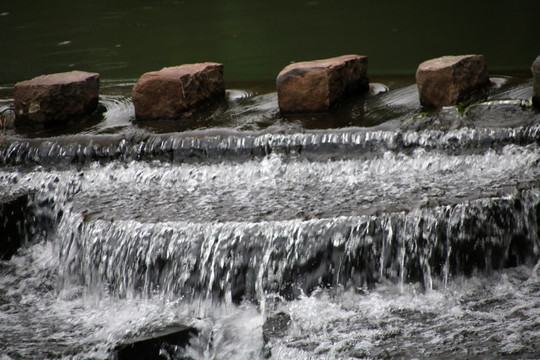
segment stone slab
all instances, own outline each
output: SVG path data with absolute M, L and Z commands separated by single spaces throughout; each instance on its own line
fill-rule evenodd
M 369 90 L 369 81 L 367 77 L 367 67 L 368 61 L 366 56 L 354 55 L 345 55 L 340 57 L 295 63 L 287 66 L 280 72 L 276 80 L 279 107 L 282 114 L 294 114 L 327 112 L 340 100 L 345 96 L 353 93 L 357 93 Z
M 14 92 L 15 125 L 38 124 L 46 124 L 62 122 L 91 114 L 97 109 L 99 94 L 99 74 L 80 71 L 69 72 L 46 75 L 16 83 Z
M 420 64 L 416 73 L 416 80 L 418 88 L 420 103 L 424 106 L 438 108 L 445 106 L 455 105 L 461 102 L 468 102 L 490 85 L 489 77 L 485 60 L 483 55 L 463 55 L 459 56 L 446 56 L 426 61 Z
M 225 89 L 223 77 L 223 65 L 218 63 L 206 63 L 192 64 L 163 68 L 162 70 L 145 73 L 140 77 L 132 91 L 132 97 L 135 109 L 136 120 L 179 119 L 187 112 L 195 110 L 216 99 L 221 99 L 225 97 Z

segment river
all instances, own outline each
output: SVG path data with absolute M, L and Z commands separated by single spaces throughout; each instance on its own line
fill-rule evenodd
M 0 109 L 11 104 L 14 83 L 40 74 L 75 69 L 101 73 L 100 111 L 84 121 L 50 128 L 2 129 L 0 144 L 0 195 L 24 198 L 21 215 L 14 224 L 24 244 L 12 258 L 0 261 L 0 359 L 113 359 L 116 345 L 173 326 L 190 326 L 197 330 L 187 346 L 174 348 L 169 359 L 347 359 L 351 358 L 490 359 L 540 358 L 540 114 L 529 106 L 533 86 L 528 68 L 536 55 L 530 45 L 538 29 L 536 2 L 522 1 L 509 5 L 456 2 L 446 8 L 426 2 L 408 7 L 395 3 L 303 1 L 275 3 L 210 2 L 204 7 L 191 1 L 42 3 L 19 1 L 0 5 L 0 30 L 4 36 L 0 70 Z M 206 60 L 225 62 L 227 99 L 184 121 L 135 122 L 130 92 L 139 74 L 166 66 Z M 329 114 L 281 117 L 273 80 L 280 69 L 292 61 L 329 57 L 349 53 L 370 55 L 370 93 L 347 99 Z M 492 88 L 484 100 L 465 109 L 450 107 L 430 112 L 420 107 L 413 74 L 417 64 L 427 58 L 452 53 L 484 52 L 491 74 Z

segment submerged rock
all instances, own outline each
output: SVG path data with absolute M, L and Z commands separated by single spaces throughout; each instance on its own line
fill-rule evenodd
M 262 327 L 263 338 L 264 346 L 262 352 L 264 358 L 270 358 L 272 355 L 271 348 L 272 342 L 278 342 L 288 334 L 290 325 L 291 325 L 292 321 L 291 315 L 283 311 L 279 311 L 267 317 Z
M 36 124 L 44 124 L 67 121 L 72 118 L 91 114 L 97 109 L 99 92 L 99 74 L 80 71 L 67 72 L 41 76 L 17 83 L 14 90 L 15 125 Z
M 180 325 L 169 327 L 159 332 L 143 337 L 135 339 L 129 342 L 117 345 L 114 350 L 114 360 L 136 360 L 171 359 L 171 358 L 178 359 L 178 348 L 182 348 L 189 344 L 190 339 L 197 334 L 196 328 Z
M 223 77 L 223 65 L 218 63 L 198 63 L 165 68 L 159 71 L 149 72 L 142 75 L 133 89 L 132 94 L 136 118 L 140 120 L 173 119 L 179 118 L 185 113 L 198 108 L 214 99 L 221 99 L 225 97 L 225 89 Z
M 540 109 L 540 56 L 538 56 L 533 63 L 531 67 L 532 75 L 533 73 L 533 96 L 532 98 L 533 104 L 536 108 Z
M 345 95 L 369 90 L 369 81 L 367 77 L 367 56 L 347 55 L 328 59 L 295 63 L 284 68 L 279 74 L 276 81 L 280 111 L 284 114 L 313 113 L 328 111 Z
M 268 317 L 265 321 L 262 327 L 263 333 L 263 342 L 267 343 L 273 339 L 277 339 L 285 337 L 288 333 L 289 327 L 292 321 L 291 316 L 287 313 L 280 311 Z
M 455 105 L 463 101 L 468 101 L 490 84 L 486 63 L 483 55 L 464 55 L 462 56 L 446 56 L 426 61 L 420 64 L 416 73 L 416 79 L 420 100 L 420 102 L 423 106 L 439 108 L 444 106 Z

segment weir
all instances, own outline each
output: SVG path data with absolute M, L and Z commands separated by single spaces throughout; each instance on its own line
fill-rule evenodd
M 540 126 L 536 124 L 529 127 L 519 127 L 511 129 L 463 129 L 446 131 L 434 130 L 420 132 L 414 131 L 371 131 L 352 129 L 328 131 L 313 131 L 306 134 L 247 134 L 224 129 L 218 130 L 180 134 L 151 135 L 136 132 L 122 136 L 108 135 L 84 135 L 63 137 L 56 139 L 30 139 L 6 138 L 0 144 L 0 160 L 3 165 L 39 165 L 56 166 L 86 164 L 96 161 L 107 162 L 115 160 L 126 162 L 138 160 L 160 160 L 177 163 L 202 162 L 219 162 L 232 159 L 236 161 L 255 158 L 261 158 L 272 153 L 303 153 L 309 159 L 318 160 L 336 158 L 352 158 L 379 155 L 387 151 L 404 152 L 409 153 L 413 150 L 421 148 L 428 150 L 441 150 L 449 153 L 483 151 L 489 146 L 493 149 L 499 149 L 509 144 L 525 145 L 540 142 Z
M 147 128 L 115 129 L 132 113 L 124 98 L 107 96 L 101 125 L 72 135 L 34 137 L 6 134 L 0 143 L 0 189 L 7 194 L 22 194 L 17 203 L 18 231 L 24 239 L 16 252 L 0 263 L 0 345 L 9 358 L 110 358 L 131 339 L 143 339 L 165 328 L 189 329 L 181 345 L 170 351 L 178 358 L 253 358 L 446 357 L 496 352 L 503 358 L 540 355 L 539 279 L 540 241 L 540 162 L 538 113 L 515 101 L 491 100 L 459 113 L 456 108 L 446 108 L 435 114 L 418 114 L 409 97 L 410 90 L 398 90 L 368 101 L 393 108 L 394 120 L 371 127 L 299 130 L 296 126 L 251 130 L 216 128 L 161 133 Z M 240 111 L 254 103 L 230 105 Z M 506 88 L 503 96 L 512 99 L 514 93 Z M 514 89 L 522 94 L 522 84 Z
M 260 302 L 271 292 L 292 300 L 319 287 L 372 288 L 376 283 L 388 280 L 400 284 L 420 281 L 427 290 L 432 290 L 434 278 L 440 283 L 446 283 L 449 276 L 497 270 L 510 266 L 536 263 L 539 253 L 538 224 L 539 194 L 537 189 L 503 198 L 475 200 L 462 204 L 415 210 L 409 212 L 387 213 L 378 216 L 340 217 L 328 219 L 257 222 L 198 223 L 170 222 L 147 224 L 129 220 L 113 221 L 105 220 L 85 221 L 84 216 L 65 216 L 58 230 L 62 235 L 59 245 L 61 269 L 59 279 L 92 288 L 108 287 L 110 292 L 119 296 L 151 296 L 158 291 L 173 297 L 224 299 L 240 303 L 244 300 Z
M 173 359 L 194 360 L 297 359 L 301 360 L 368 359 L 540 359 L 540 124 L 537 55 L 540 1 L 464 1 L 441 2 L 355 1 L 184 1 L 51 1 L 2 1 L 0 8 L 0 32 L 3 36 L 0 73 L 0 360 L 53 359 L 72 360 Z M 152 120 L 136 115 L 132 89 L 147 71 L 213 60 L 223 65 L 224 98 L 171 120 L 165 111 Z M 328 73 L 330 93 L 310 82 L 300 108 L 280 108 L 278 72 L 306 61 L 330 58 L 345 54 L 369 55 L 369 69 L 360 86 L 367 91 L 337 97 L 353 72 Z M 473 53 L 484 55 L 488 72 L 465 64 L 450 86 L 443 81 L 434 88 L 449 94 L 480 72 L 482 91 L 459 95 L 440 109 L 422 107 L 418 86 L 432 82 L 414 77 L 421 63 L 439 56 Z M 74 70 L 100 74 L 99 93 L 73 101 L 74 81 L 66 81 L 61 92 L 49 91 L 49 112 L 45 103 L 24 100 L 30 113 L 47 112 L 48 125 L 19 127 L 16 84 L 43 74 L 65 74 L 53 80 L 57 86 Z M 185 77 L 180 84 L 183 97 L 207 91 L 207 80 L 195 92 Z M 83 102 L 92 99 L 85 113 L 65 111 Z M 147 110 L 158 109 L 160 85 Z M 318 91 L 322 96 L 305 107 Z

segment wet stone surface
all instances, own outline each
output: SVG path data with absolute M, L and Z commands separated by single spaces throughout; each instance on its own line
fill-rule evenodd
M 201 63 L 199 64 L 189 64 L 165 68 L 159 71 L 149 72 L 142 75 L 133 88 L 132 96 L 136 119 L 140 121 L 145 120 L 164 120 L 173 119 L 180 120 L 185 115 L 196 110 L 204 105 L 222 100 L 225 95 L 225 90 L 223 78 L 223 65 L 218 63 Z
M 284 312 L 278 312 L 266 318 L 266 319 L 263 325 L 263 339 L 265 343 L 273 341 L 280 341 L 277 339 L 283 338 L 287 333 L 292 320 L 291 319 L 290 315 Z
M 41 76 L 15 84 L 14 92 L 15 126 L 31 126 L 60 123 L 90 115 L 97 109 L 100 83 L 100 74 L 80 71 L 67 72 Z
M 347 95 L 369 91 L 369 81 L 367 77 L 367 56 L 345 55 L 329 59 L 308 61 L 291 64 L 284 68 L 279 74 L 276 81 L 276 85 L 280 110 L 282 114 L 314 113 L 330 111 L 338 101 Z
M 455 105 L 461 102 L 470 102 L 472 98 L 490 85 L 486 62 L 483 55 L 464 55 L 462 56 L 445 56 L 423 62 L 418 67 L 416 74 L 416 82 L 418 86 L 420 102 L 423 106 L 429 107 L 440 108 L 444 106 Z

